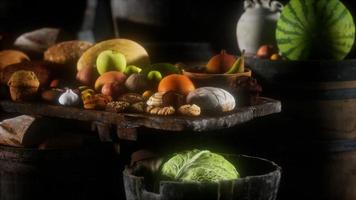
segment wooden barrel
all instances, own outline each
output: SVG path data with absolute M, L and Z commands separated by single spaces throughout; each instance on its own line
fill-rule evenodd
M 154 188 L 148 185 L 148 181 L 145 181 L 145 177 L 135 176 L 130 169 L 126 169 L 123 173 L 126 196 L 126 200 L 185 200 L 189 199 L 200 200 L 228 200 L 236 199 L 257 200 L 273 200 L 277 198 L 278 189 L 281 176 L 281 168 L 273 162 L 260 158 L 245 156 L 224 156 L 235 165 L 241 176 L 241 178 L 231 181 L 225 181 L 218 183 L 187 183 L 168 181 L 160 181 L 160 185 L 159 194 L 148 190 L 148 188 Z
M 121 170 L 117 168 L 116 158 L 111 148 L 106 147 L 102 147 L 60 150 L 41 150 L 0 146 L 0 199 L 3 200 L 62 199 L 103 199 L 116 198 L 113 191 L 117 191 L 119 181 L 114 180 L 120 175 L 113 173 Z
M 284 147 L 284 156 L 281 162 L 286 175 L 284 181 L 285 187 L 282 187 L 282 194 L 289 199 L 334 199 L 347 200 L 356 199 L 354 189 L 356 185 L 356 69 L 356 60 L 332 61 L 275 61 L 248 59 L 247 63 L 263 86 L 265 92 L 268 96 L 279 98 L 282 102 L 283 112 L 273 121 L 269 121 L 271 136 L 277 141 L 274 145 Z M 296 195 L 290 197 L 291 192 Z M 303 190 L 299 189 L 303 184 Z
M 309 137 L 319 137 L 325 139 L 356 139 L 356 60 L 334 61 L 277 61 L 273 62 L 265 60 L 251 59 L 247 61 L 253 71 L 258 77 L 267 93 L 276 96 L 282 100 L 283 108 L 284 112 L 300 120 L 300 122 L 313 129 L 314 135 L 309 135 Z

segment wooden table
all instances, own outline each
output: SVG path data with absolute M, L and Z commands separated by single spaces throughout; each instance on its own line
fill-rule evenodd
M 119 138 L 129 140 L 136 140 L 137 136 L 136 127 L 144 127 L 169 131 L 191 131 L 200 132 L 230 128 L 237 125 L 251 120 L 255 118 L 281 112 L 281 103 L 280 101 L 268 98 L 260 97 L 259 102 L 257 105 L 243 107 L 238 108 L 233 111 L 216 116 L 203 116 L 197 117 L 175 116 L 158 116 L 146 114 L 120 113 L 113 113 L 104 111 L 88 110 L 72 107 L 67 107 L 55 105 L 49 105 L 41 103 L 17 103 L 10 101 L 0 101 L 0 110 L 10 113 L 15 113 L 31 115 L 36 115 L 48 117 L 53 117 L 93 122 L 96 126 L 100 136 L 103 141 L 111 141 L 110 134 L 110 127 L 116 126 L 117 130 L 116 131 Z

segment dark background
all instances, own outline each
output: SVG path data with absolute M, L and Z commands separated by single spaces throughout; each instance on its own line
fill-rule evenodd
M 128 8 L 128 16 L 134 16 L 146 13 L 146 17 L 155 19 L 154 23 L 131 21 L 129 17 L 120 17 L 117 21 L 120 36 L 129 38 L 144 42 L 154 43 L 181 42 L 194 42 L 211 44 L 214 51 L 218 51 L 223 48 L 233 51 L 237 51 L 237 43 L 235 35 L 236 24 L 243 10 L 243 1 L 239 0 L 215 0 L 207 1 L 197 0 L 193 1 L 187 0 L 133 0 L 132 6 Z M 64 0 L 56 1 L 34 0 L 0 0 L 0 32 L 4 32 L 14 34 L 18 34 L 44 26 L 59 27 L 66 31 L 70 36 L 75 37 L 77 32 L 80 30 L 86 5 L 86 0 Z M 99 4 L 97 11 L 97 16 L 95 22 L 94 31 L 97 41 L 109 38 L 114 36 L 110 22 L 111 18 L 108 14 L 110 10 L 107 6 L 107 0 L 98 0 Z M 354 14 L 356 3 L 353 1 L 343 1 Z M 148 8 L 152 8 L 147 12 L 144 10 Z M 280 0 L 285 4 L 287 0 Z M 153 6 L 156 10 L 152 9 Z

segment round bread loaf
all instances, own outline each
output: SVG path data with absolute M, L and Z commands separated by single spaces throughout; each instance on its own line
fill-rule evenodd
M 79 59 L 84 52 L 92 46 L 92 44 L 88 42 L 83 41 L 79 41 L 73 40 L 75 41 L 68 41 L 59 43 L 52 46 L 44 52 L 44 60 L 56 63 L 58 64 L 71 65 L 76 69 L 76 64 Z
M 235 107 L 236 104 L 235 99 L 229 92 L 220 88 L 212 87 L 204 87 L 196 89 L 192 93 L 191 91 L 187 97 L 187 103 L 190 104 L 195 104 L 199 106 L 202 110 L 204 112 L 225 112 L 232 111 Z

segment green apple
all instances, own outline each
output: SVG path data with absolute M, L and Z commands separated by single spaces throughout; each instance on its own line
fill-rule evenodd
M 126 68 L 126 59 L 124 55 L 116 51 L 110 50 L 105 50 L 100 53 L 97 58 L 96 63 L 97 70 L 100 75 L 104 74 L 106 72 L 111 71 L 115 71 L 124 72 Z
M 134 65 L 131 65 L 127 66 L 125 70 L 125 74 L 130 75 L 135 73 L 139 73 L 143 70 L 141 68 Z
M 158 71 L 150 71 L 147 76 L 147 79 L 151 81 L 155 81 L 159 82 L 162 78 L 162 74 Z

